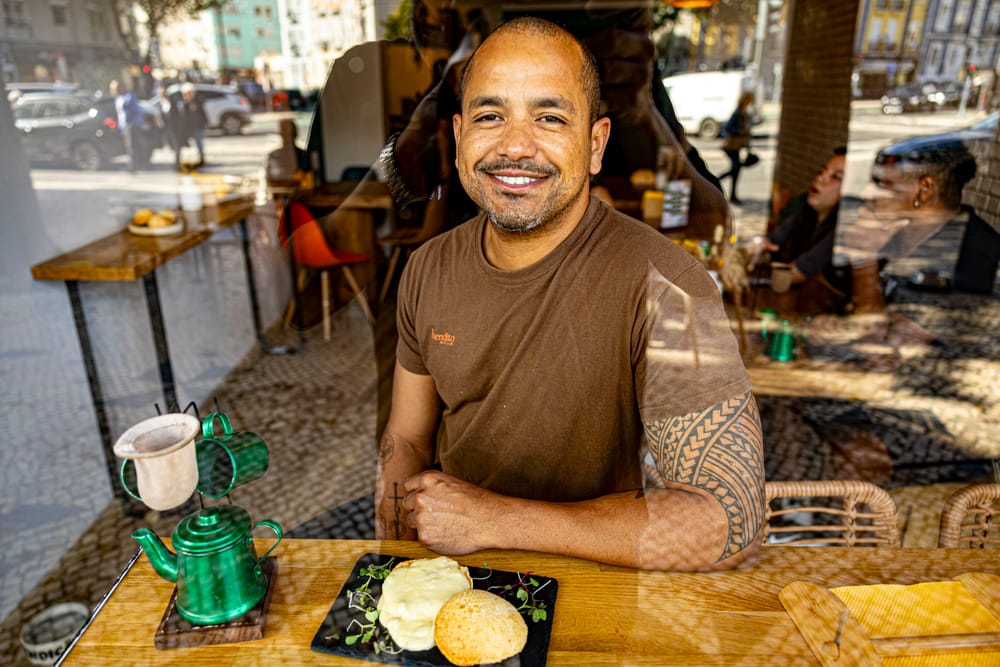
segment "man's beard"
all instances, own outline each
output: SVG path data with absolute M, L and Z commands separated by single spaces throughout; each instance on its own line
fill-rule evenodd
M 506 207 L 501 203 L 491 206 L 489 198 L 485 195 L 484 188 L 480 187 L 480 204 L 492 224 L 500 231 L 511 234 L 526 234 L 541 228 L 558 215 L 562 209 L 556 211 L 554 203 L 549 198 L 542 201 L 538 210 L 524 212 L 516 210 L 518 201 L 523 195 L 509 194 L 503 195 L 514 204 L 513 209 Z M 486 173 L 506 169 L 516 169 L 532 175 L 551 178 L 558 175 L 559 171 L 551 165 L 542 166 L 529 162 L 518 162 L 502 160 L 476 165 L 475 172 Z M 551 192 L 549 197 L 559 193 Z

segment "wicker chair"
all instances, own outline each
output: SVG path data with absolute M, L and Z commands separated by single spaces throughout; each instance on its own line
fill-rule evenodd
M 938 547 L 1000 548 L 1000 484 L 975 484 L 961 489 L 952 494 L 945 503 L 941 517 L 938 543 Z
M 900 543 L 897 509 L 893 500 L 885 490 L 870 482 L 850 480 L 818 480 L 814 481 L 784 481 L 766 482 L 765 489 L 767 505 L 764 532 L 764 544 L 774 544 L 808 546 L 857 546 L 898 547 Z

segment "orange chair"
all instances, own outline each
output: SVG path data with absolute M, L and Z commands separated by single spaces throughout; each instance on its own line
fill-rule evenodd
M 286 323 L 290 320 L 300 293 L 305 283 L 306 269 L 320 270 L 323 314 L 324 340 L 330 340 L 330 306 L 329 269 L 340 266 L 349 285 L 357 297 L 370 323 L 374 324 L 374 318 L 367 301 L 349 265 L 371 260 L 371 255 L 346 250 L 330 248 L 320 224 L 306 206 L 293 201 L 286 208 L 279 224 L 278 239 L 284 249 L 288 244 L 288 229 L 290 221 L 292 254 L 294 262 L 300 268 L 296 289 L 296 296 L 286 314 Z

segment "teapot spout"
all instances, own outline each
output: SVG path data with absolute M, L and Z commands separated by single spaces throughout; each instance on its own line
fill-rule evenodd
M 133 539 L 140 544 L 157 574 L 168 581 L 176 583 L 178 570 L 176 555 L 168 549 L 154 532 L 147 528 L 139 528 L 132 533 Z

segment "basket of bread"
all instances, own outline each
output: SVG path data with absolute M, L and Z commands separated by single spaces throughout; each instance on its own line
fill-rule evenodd
M 160 236 L 176 234 L 184 232 L 184 220 L 175 209 L 164 208 L 156 210 L 143 207 L 134 212 L 128 225 L 129 231 L 134 234 L 144 236 Z
M 311 644 L 311 649 L 371 661 L 433 666 L 442 665 L 518 664 L 522 667 L 545 665 L 557 582 L 547 577 L 465 566 L 447 557 L 406 560 L 379 554 L 368 554 L 360 559 Z

